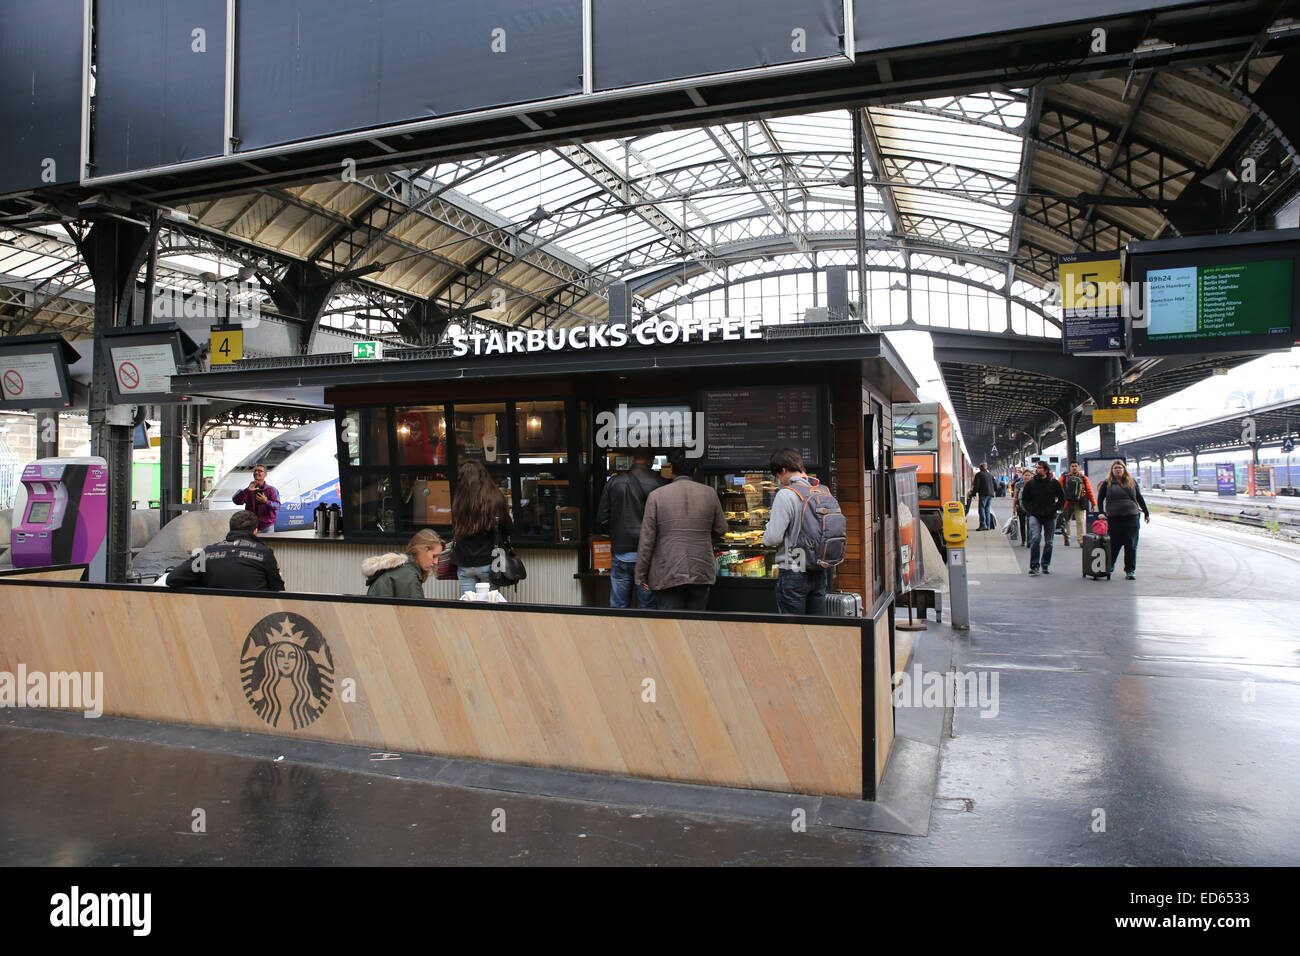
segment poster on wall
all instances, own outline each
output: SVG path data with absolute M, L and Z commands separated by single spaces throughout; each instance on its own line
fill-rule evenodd
M 917 477 L 917 466 L 911 465 L 894 470 L 895 491 L 897 504 L 898 547 L 896 551 L 898 591 L 905 594 L 919 585 L 924 576 L 922 549 L 918 534 L 927 533 L 920 519 Z
M 1236 496 L 1237 490 L 1235 467 L 1231 464 L 1216 464 L 1216 470 L 1218 495 L 1223 496 Z

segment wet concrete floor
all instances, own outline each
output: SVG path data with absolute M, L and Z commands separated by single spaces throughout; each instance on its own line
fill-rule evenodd
M 939 768 L 915 770 L 924 789 L 916 836 L 849 828 L 812 812 L 805 833 L 792 829 L 791 800 L 754 801 L 736 813 L 690 802 L 656 810 L 654 785 L 621 790 L 616 801 L 598 787 L 583 796 L 544 796 L 546 771 L 518 771 L 496 789 L 458 784 L 453 773 L 411 774 L 389 762 L 318 744 L 294 754 L 297 742 L 235 734 L 214 745 L 212 732 L 108 720 L 87 732 L 87 722 L 47 713 L 0 710 L 0 865 L 519 864 L 584 865 L 875 865 L 884 864 L 1285 865 L 1300 862 L 1300 834 L 1295 827 L 1300 777 L 1300 549 L 1229 535 L 1160 515 L 1142 530 L 1137 581 L 1082 579 L 1078 547 L 1056 548 L 1050 576 L 1027 577 L 1027 552 L 995 532 L 972 532 L 968 553 L 973 628 L 963 633 L 933 622 L 918 638 L 916 658 L 927 672 L 952 669 L 985 692 L 946 710 L 912 694 L 898 713 L 899 728 L 918 740 L 933 732 Z M 909 745 L 898 748 L 890 774 L 908 774 Z

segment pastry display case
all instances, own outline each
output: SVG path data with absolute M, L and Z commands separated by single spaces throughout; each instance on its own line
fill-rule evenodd
M 718 576 L 730 578 L 767 578 L 776 576 L 775 548 L 764 546 L 762 542 L 764 531 L 770 517 L 771 504 L 780 486 L 768 472 L 748 471 L 706 475 L 703 480 L 718 493 L 728 530 L 723 539 L 715 542 L 715 558 Z

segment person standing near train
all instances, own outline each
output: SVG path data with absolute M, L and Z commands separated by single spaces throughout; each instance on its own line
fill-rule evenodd
M 267 482 L 267 468 L 259 464 L 253 469 L 253 479 L 246 489 L 242 489 L 233 496 L 232 500 L 235 505 L 243 505 L 245 510 L 254 513 L 258 519 L 257 528 L 259 533 L 273 529 L 275 524 L 280 501 L 278 490 Z
M 1150 514 L 1137 483 L 1132 479 L 1123 461 L 1117 458 L 1112 464 L 1108 477 L 1097 490 L 1097 507 L 1106 514 L 1111 542 L 1111 557 L 1108 571 L 1112 572 L 1120 547 L 1124 548 L 1124 568 L 1126 579 L 1135 580 L 1136 556 L 1140 527 L 1139 516 L 1143 517 L 1146 523 L 1150 523 Z

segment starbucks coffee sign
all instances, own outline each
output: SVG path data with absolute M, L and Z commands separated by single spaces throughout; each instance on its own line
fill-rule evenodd
M 450 338 L 454 356 L 523 354 L 567 350 L 619 348 L 634 344 L 644 346 L 762 339 L 762 324 L 760 316 L 747 317 L 705 318 L 649 322 L 633 328 L 623 323 L 591 324 L 566 328 L 510 330 L 453 334 Z

